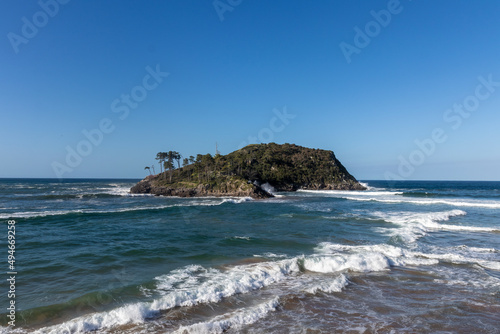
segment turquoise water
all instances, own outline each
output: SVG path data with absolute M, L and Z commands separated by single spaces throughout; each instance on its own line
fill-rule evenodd
M 367 181 L 369 191 L 303 191 L 279 194 L 276 198 L 258 201 L 238 198 L 173 198 L 131 195 L 127 191 L 137 180 L 89 180 L 1 179 L 0 184 L 0 220 L 3 232 L 0 249 L 5 254 L 3 288 L 7 292 L 7 229 L 9 220 L 14 220 L 16 229 L 16 328 L 7 328 L 6 312 L 1 315 L 2 333 L 75 333 L 84 332 L 113 333 L 307 333 L 351 332 L 356 333 L 454 332 L 499 333 L 500 321 L 500 182 L 397 182 Z M 4 292 L 0 298 L 0 305 L 4 311 L 10 300 Z

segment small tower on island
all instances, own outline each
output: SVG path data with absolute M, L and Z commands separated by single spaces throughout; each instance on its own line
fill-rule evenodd
M 220 155 L 220 151 L 218 149 L 218 144 L 216 141 L 216 145 L 214 146 L 216 146 L 215 155 Z

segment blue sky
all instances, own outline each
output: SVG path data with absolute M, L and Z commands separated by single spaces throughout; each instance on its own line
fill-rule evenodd
M 141 178 L 146 175 L 143 167 L 152 165 L 157 151 L 177 150 L 185 156 L 215 152 L 216 141 L 222 154 L 230 153 L 246 143 L 271 141 L 332 150 L 357 179 L 500 180 L 500 46 L 498 42 L 500 2 L 496 1 L 284 1 L 242 0 L 198 1 L 57 0 L 25 1 L 5 0 L 0 5 L 0 127 L 0 177 L 124 177 Z

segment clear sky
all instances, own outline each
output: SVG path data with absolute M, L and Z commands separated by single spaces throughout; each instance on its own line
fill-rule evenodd
M 500 180 L 500 2 L 456 0 L 347 1 L 235 0 L 200 1 L 60 0 L 5 0 L 0 3 L 0 177 L 123 177 L 142 178 L 147 174 L 143 167 L 152 165 L 157 152 L 175 150 L 186 156 L 214 152 L 216 141 L 222 154 L 230 153 L 246 143 L 265 142 L 289 143 L 331 150 L 357 179 Z

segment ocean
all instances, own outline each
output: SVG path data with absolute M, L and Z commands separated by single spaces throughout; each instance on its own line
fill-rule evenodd
M 500 182 L 365 181 L 368 191 L 302 191 L 278 194 L 275 198 L 264 200 L 244 198 L 179 198 L 130 195 L 128 190 L 137 180 L 76 179 L 62 181 L 46 179 L 0 179 L 1 266 L 0 333 L 361 333 L 500 333 Z M 10 230 L 15 230 L 15 262 L 8 263 Z M 9 325 L 12 313 L 15 317 L 15 327 Z M 7 309 L 13 300 L 15 311 Z M 15 275 L 15 282 L 6 280 Z M 14 288 L 15 296 L 7 293 Z

